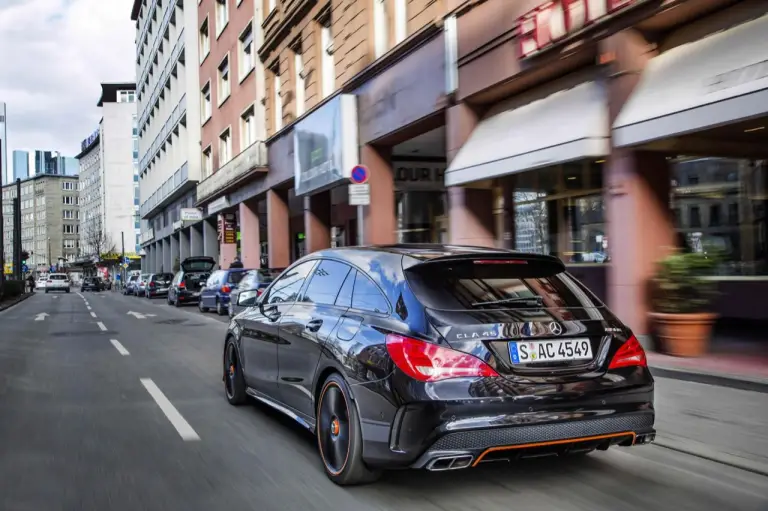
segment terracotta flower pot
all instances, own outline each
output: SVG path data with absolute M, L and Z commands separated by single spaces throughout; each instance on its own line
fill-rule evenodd
M 696 357 L 704 355 L 708 350 L 712 327 L 718 315 L 711 313 L 697 313 L 675 314 L 651 312 L 650 317 L 657 326 L 658 332 L 663 344 L 664 351 L 670 355 L 684 357 Z

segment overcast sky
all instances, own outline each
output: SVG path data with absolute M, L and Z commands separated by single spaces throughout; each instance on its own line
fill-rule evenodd
M 0 55 L 3 61 L 0 77 L 0 101 L 7 105 L 8 167 L 12 173 L 11 151 L 15 149 L 40 149 L 60 151 L 69 157 L 77 154 L 81 141 L 95 129 L 100 118 L 100 110 L 96 105 L 100 98 L 100 82 L 131 82 L 135 80 L 135 28 L 130 19 L 132 0 L 0 0 Z

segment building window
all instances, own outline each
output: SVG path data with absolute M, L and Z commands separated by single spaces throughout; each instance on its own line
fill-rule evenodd
M 65 219 L 75 219 L 74 211 L 72 210 L 63 210 L 63 213 L 62 218 Z
M 218 39 L 219 36 L 226 27 L 229 21 L 229 15 L 228 0 L 216 0 L 216 34 Z
M 199 32 L 199 41 L 200 61 L 202 62 L 207 56 L 210 52 L 210 32 L 209 28 L 208 17 L 206 17 L 201 26 Z
M 135 91 L 119 91 L 117 99 L 117 103 L 134 103 L 136 98 L 135 97 Z
M 333 40 L 331 32 L 330 17 L 323 25 L 321 29 L 321 69 L 322 91 L 322 97 L 325 98 L 331 95 L 335 88 L 335 75 L 333 50 Z
M 231 160 L 232 154 L 232 144 L 231 133 L 228 127 L 219 137 L 219 168 L 223 167 L 227 163 Z
M 203 125 L 209 118 L 210 120 L 212 114 L 211 95 L 211 90 L 210 81 L 201 89 L 201 113 Z
M 256 133 L 255 110 L 253 106 L 250 106 L 241 116 L 241 124 L 240 128 L 241 138 L 241 151 L 248 147 L 256 141 Z
M 250 22 L 241 34 L 239 38 L 239 78 L 241 82 L 254 68 L 255 61 L 254 56 L 253 27 Z
M 65 249 L 74 249 L 76 244 L 76 241 L 72 239 L 67 239 L 63 240 L 63 245 Z
M 68 205 L 72 205 L 76 204 L 76 198 L 72 196 L 64 196 L 63 199 L 63 204 Z
M 371 0 L 374 2 L 373 11 L 374 37 L 374 44 L 375 58 L 378 59 L 388 51 L 389 25 L 387 21 L 386 0 Z
M 212 149 L 209 145 L 202 153 L 202 163 L 203 177 L 204 179 L 211 175 L 213 171 Z
M 231 89 L 230 83 L 229 62 L 229 56 L 227 55 L 218 66 L 218 103 L 219 107 L 230 95 Z
M 273 114 L 274 120 L 274 131 L 277 132 L 282 129 L 283 123 L 283 106 L 281 94 L 281 87 L 279 69 L 274 69 L 273 82 L 274 110 Z
M 69 191 L 73 191 L 75 190 L 75 186 L 74 182 L 62 182 L 62 189 L 65 190 Z
M 71 224 L 64 224 L 63 227 L 63 233 L 66 234 L 75 234 L 76 232 L 76 226 Z
M 306 89 L 303 59 L 300 47 L 299 48 L 294 49 L 294 56 L 295 90 L 296 88 L 295 97 L 295 114 L 297 118 L 305 112 L 305 87 Z
M 698 206 L 692 206 L 689 211 L 690 217 L 689 222 L 689 226 L 693 228 L 700 228 L 701 226 L 700 211 Z
M 407 35 L 407 0 L 394 0 L 395 36 L 395 44 L 398 44 L 406 39 Z

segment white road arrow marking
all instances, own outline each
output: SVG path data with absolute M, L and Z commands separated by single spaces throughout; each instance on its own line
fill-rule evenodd
M 131 315 L 138 319 L 145 319 L 146 316 L 140 313 L 132 311 L 130 311 L 126 313 L 128 314 L 126 315 Z
M 35 318 L 35 321 L 42 321 L 46 318 L 45 317 L 49 316 L 49 314 L 44 312 L 43 313 L 39 313 Z
M 156 317 L 156 314 L 145 314 L 146 317 Z

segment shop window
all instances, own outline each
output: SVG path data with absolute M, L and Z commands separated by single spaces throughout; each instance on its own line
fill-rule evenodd
M 605 207 L 602 192 L 603 160 L 576 162 L 519 174 L 515 177 L 514 190 L 515 234 L 514 245 L 517 250 L 536 253 L 557 255 L 567 263 L 605 263 L 609 261 L 608 242 L 605 229 Z

